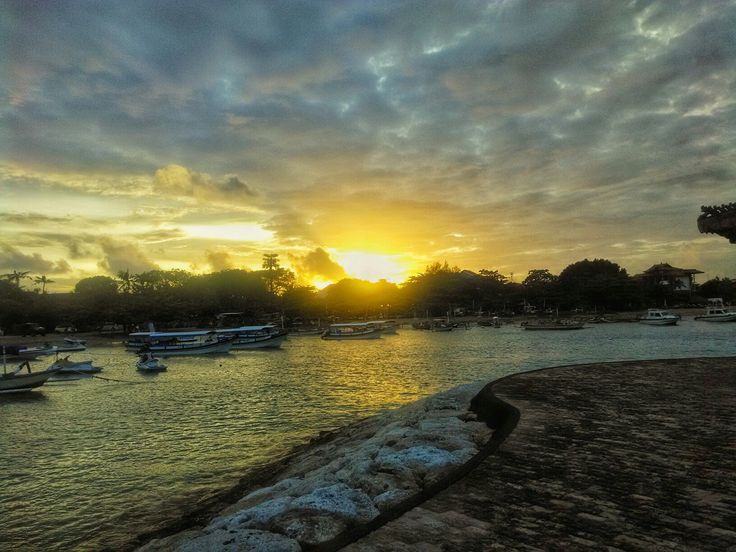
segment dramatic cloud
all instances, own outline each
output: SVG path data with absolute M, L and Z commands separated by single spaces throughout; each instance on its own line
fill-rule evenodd
M 297 273 L 305 279 L 309 279 L 316 277 L 329 281 L 337 281 L 347 276 L 346 272 L 338 263 L 331 259 L 329 254 L 323 248 L 318 248 L 300 257 L 295 255 L 291 256 L 290 259 Z
M 248 186 L 235 176 L 228 176 L 222 181 L 215 181 L 208 175 L 194 172 L 184 167 L 176 165 L 170 165 L 156 171 L 154 178 L 154 190 L 166 194 L 189 196 L 202 201 L 213 201 L 226 200 L 235 201 L 255 196 Z
M 573 0 L 445 1 L 297 2 L 290 0 L 203 3 L 194 1 L 41 3 L 10 0 L 0 6 L 0 32 L 13 47 L 4 52 L 0 97 L 0 195 L 9 226 L 4 237 L 27 254 L 56 259 L 59 253 L 31 240 L 33 222 L 22 215 L 33 205 L 46 232 L 61 232 L 62 218 L 76 221 L 78 240 L 66 243 L 73 261 L 86 262 L 100 235 L 151 236 L 135 243 L 147 263 L 173 266 L 218 250 L 215 235 L 234 242 L 233 223 L 267 230 L 257 241 L 246 231 L 251 250 L 237 259 L 254 265 L 263 249 L 301 256 L 319 246 L 336 252 L 361 250 L 410 257 L 416 269 L 439 257 L 466 268 L 498 267 L 518 274 L 544 265 L 555 271 L 583 257 L 609 256 L 633 273 L 661 260 L 678 266 L 695 259 L 710 276 L 735 274 L 736 260 L 718 239 L 702 241 L 695 226 L 700 205 L 732 202 L 736 163 L 736 6 L 735 0 L 608 2 Z M 118 224 L 115 234 L 89 223 Z M 177 248 L 153 247 L 170 239 Z M 659 244 L 655 254 L 642 243 Z
M 228 252 L 224 251 L 205 251 L 207 263 L 213 272 L 234 268 L 235 264 Z
M 128 271 L 135 274 L 157 269 L 159 268 L 157 264 L 152 261 L 134 244 L 115 240 L 111 238 L 103 237 L 98 241 L 105 258 L 97 264 L 100 268 L 109 274 L 116 274 L 120 271 Z
M 14 270 L 21 271 L 28 271 L 38 273 L 50 273 L 55 271 L 56 266 L 54 262 L 43 258 L 40 254 L 36 253 L 29 255 L 23 253 L 13 246 L 6 244 L 0 244 L 0 270 L 5 272 Z

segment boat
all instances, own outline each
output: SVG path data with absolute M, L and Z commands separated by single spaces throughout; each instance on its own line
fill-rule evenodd
M 731 322 L 736 321 L 736 312 L 728 310 L 724 305 L 722 298 L 709 298 L 705 314 L 693 317 L 696 320 L 710 322 Z
M 501 328 L 502 324 L 501 320 L 496 316 L 491 318 L 481 319 L 477 321 L 477 325 L 482 327 L 486 327 Z
M 289 333 L 283 329 L 271 324 L 266 325 L 248 326 L 243 326 L 232 328 L 215 329 L 215 333 L 219 336 L 235 337 L 232 345 L 232 350 L 240 350 L 264 348 L 279 348 Z
M 236 336 L 218 335 L 214 330 L 200 330 L 186 332 L 136 332 L 129 334 L 129 340 L 126 345 L 128 349 L 138 353 L 149 352 L 161 357 L 229 353 Z
M 49 344 L 45 344 L 42 346 L 36 346 L 30 347 L 23 345 L 7 345 L 3 347 L 6 360 L 16 361 L 35 360 L 42 356 L 46 356 L 54 354 L 57 352 L 58 348 Z
M 54 375 L 58 372 L 57 368 L 36 372 L 32 372 L 29 361 L 26 360 L 21 363 L 12 371 L 8 372 L 4 355 L 3 360 L 3 371 L 0 375 L 0 393 L 9 393 L 26 392 L 43 385 Z M 27 372 L 23 373 L 24 368 Z
M 374 320 L 367 323 L 373 325 L 378 328 L 379 328 L 384 335 L 394 335 L 398 334 L 398 330 L 399 324 L 394 320 Z
M 167 370 L 167 366 L 161 363 L 160 360 L 149 353 L 142 353 L 139 359 L 136 363 L 136 367 L 139 371 L 146 372 L 159 372 Z
M 415 329 L 420 330 L 430 330 L 432 324 L 430 320 L 424 320 L 422 321 L 417 321 L 412 323 L 412 327 Z
M 382 330 L 378 328 L 370 323 L 364 322 L 358 322 L 354 323 L 343 323 L 331 324 L 327 330 L 322 334 L 321 338 L 325 340 L 342 340 L 375 339 L 381 338 Z
M 55 346 L 57 353 L 70 352 L 74 352 L 83 351 L 87 349 L 86 340 L 81 339 L 69 338 L 64 338 L 64 343 L 60 345 Z
M 455 326 L 447 320 L 439 318 L 432 320 L 430 328 L 431 332 L 447 332 L 452 331 Z
M 549 330 L 555 331 L 556 330 L 575 330 L 584 329 L 584 323 L 575 320 L 565 319 L 540 319 L 520 323 L 521 327 L 525 330 L 533 331 L 538 330 L 546 331 Z
M 680 316 L 674 314 L 669 311 L 660 309 L 648 309 L 646 314 L 639 317 L 638 321 L 643 324 L 657 326 L 663 326 L 676 325 L 680 319 Z
M 57 358 L 53 364 L 48 368 L 58 368 L 58 374 L 62 375 L 65 374 L 90 374 L 102 372 L 102 368 L 92 364 L 92 360 L 80 361 L 70 361 L 68 356 L 61 358 Z

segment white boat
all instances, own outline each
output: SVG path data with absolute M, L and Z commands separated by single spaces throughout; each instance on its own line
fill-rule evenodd
M 181 356 L 228 353 L 232 346 L 235 336 L 218 335 L 215 331 L 207 330 L 185 332 L 137 332 L 129 334 L 130 339 L 127 344 L 127 348 L 138 353 L 148 351 L 160 357 Z
M 322 334 L 321 338 L 325 340 L 342 340 L 375 339 L 381 338 L 382 331 L 371 323 L 363 322 L 357 322 L 355 323 L 345 323 L 331 324 L 327 330 Z
M 219 329 L 215 330 L 216 334 L 220 336 L 235 337 L 232 346 L 232 350 L 240 350 L 264 348 L 279 348 L 288 335 L 286 331 L 274 325 L 268 324 L 269 325 L 245 326 Z
M 7 345 L 3 347 L 6 360 L 12 360 L 10 361 L 22 360 L 36 360 L 38 357 L 51 355 L 57 352 L 58 348 L 45 343 L 43 346 L 36 346 L 30 347 L 22 345 Z
M 729 310 L 724 306 L 722 298 L 709 298 L 707 307 L 704 315 L 695 316 L 695 320 L 710 322 L 731 322 L 736 321 L 736 312 Z
M 64 343 L 60 345 L 55 346 L 57 353 L 70 352 L 75 352 L 87 350 L 86 341 L 81 339 L 68 338 L 64 338 Z
M 43 385 L 54 375 L 58 372 L 58 369 L 49 369 L 38 372 L 32 372 L 30 364 L 27 360 L 18 365 L 14 370 L 9 372 L 4 358 L 3 361 L 3 371 L 0 375 L 0 393 L 9 393 L 26 392 Z
M 680 319 L 680 316 L 674 314 L 669 311 L 660 309 L 648 309 L 646 314 L 638 318 L 638 321 L 643 324 L 658 326 L 663 326 L 676 325 Z
M 154 357 L 149 353 L 143 353 L 139 359 L 136 364 L 136 368 L 140 371 L 145 372 L 158 372 L 167 370 L 167 366 L 161 363 L 159 359 Z
M 92 360 L 80 361 L 70 361 L 68 356 L 61 358 L 57 358 L 53 364 L 48 368 L 51 369 L 58 368 L 58 374 L 90 374 L 102 372 L 102 368 L 93 365 Z

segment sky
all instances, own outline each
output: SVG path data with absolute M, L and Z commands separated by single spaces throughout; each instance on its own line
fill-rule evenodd
M 81 277 L 174 268 L 202 273 L 231 268 L 260 269 L 263 253 L 274 253 L 306 283 L 322 286 L 347 276 L 400 282 L 436 260 L 470 270 L 495 269 L 519 282 L 532 269 L 546 268 L 555 273 L 583 258 L 607 258 L 634 275 L 659 262 L 705 271 L 699 282 L 718 276 L 736 277 L 736 249 L 722 237 L 697 233 L 699 206 L 736 202 L 736 3 L 732 1 L 404 1 L 84 1 L 3 0 L 0 13 L 0 275 L 16 270 L 49 277 L 49 292 L 70 290 Z

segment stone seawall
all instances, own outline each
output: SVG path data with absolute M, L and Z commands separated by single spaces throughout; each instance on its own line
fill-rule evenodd
M 141 550 L 348 550 L 352 552 L 503 550 L 725 550 L 736 546 L 736 358 L 604 363 L 553 368 L 512 375 L 491 383 L 462 386 L 390 412 L 369 418 L 317 439 L 233 493 L 233 503 L 200 527 L 148 542 Z

